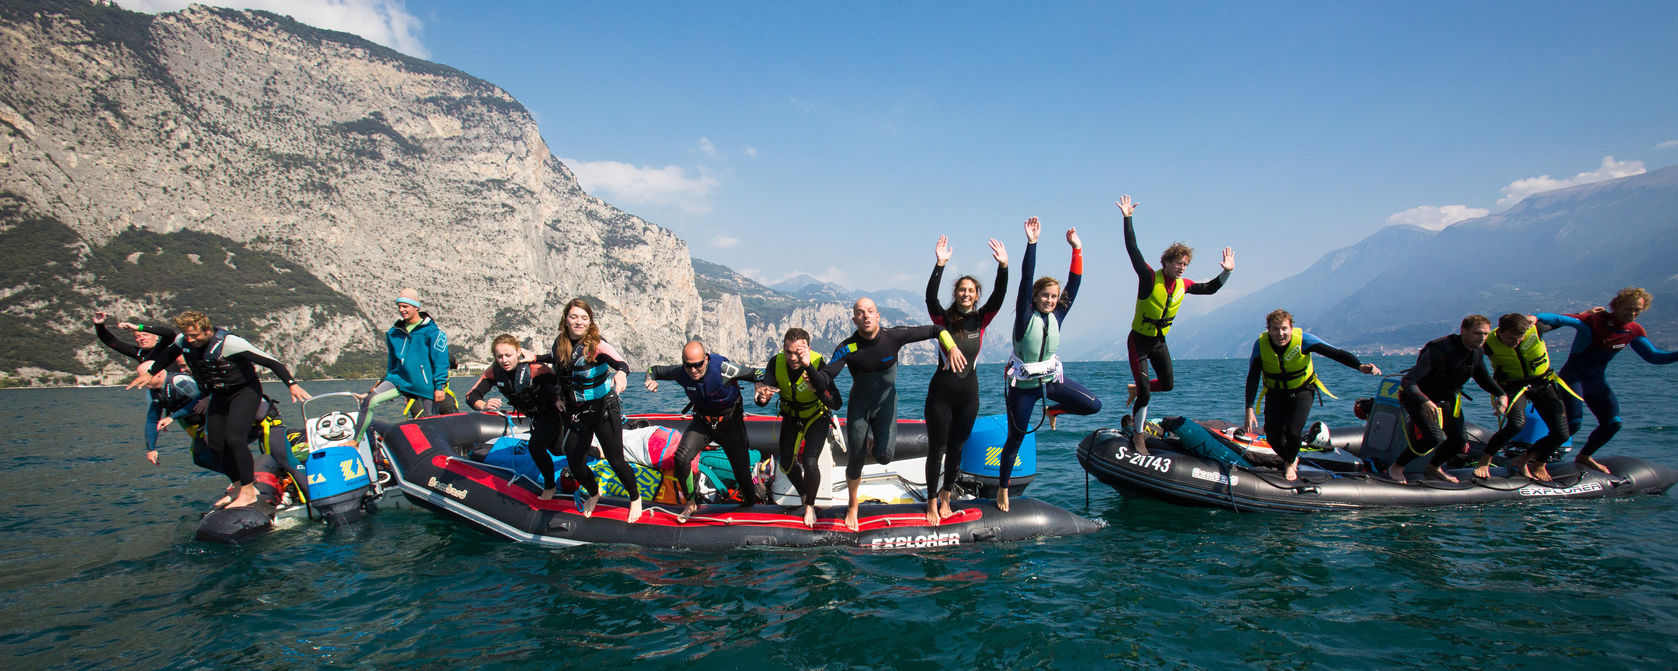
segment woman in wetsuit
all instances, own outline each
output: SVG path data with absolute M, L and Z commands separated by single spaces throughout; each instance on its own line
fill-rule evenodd
M 625 359 L 601 337 L 591 306 L 580 297 L 567 303 L 560 333 L 545 361 L 553 363 L 558 376 L 561 410 L 566 432 L 563 450 L 573 476 L 590 495 L 580 510 L 586 516 L 591 516 L 601 496 L 599 485 L 586 462 L 592 437 L 599 440 L 602 454 L 626 491 L 630 493 L 629 522 L 636 522 L 642 513 L 642 501 L 633 471 L 625 460 L 622 439 L 622 415 L 620 395 L 626 384 L 629 367 Z M 545 500 L 554 494 L 550 461 L 548 470 L 543 473 L 548 485 L 542 495 Z M 552 448 L 534 443 L 529 447 L 532 454 Z
M 937 295 L 945 266 L 952 256 L 947 236 L 940 236 L 935 250 L 936 262 L 926 288 L 926 304 L 932 323 L 946 329 L 970 365 L 959 373 L 942 364 L 930 380 L 924 411 L 928 441 L 928 455 L 926 460 L 927 522 L 932 525 L 953 514 L 949 504 L 961 460 L 961 448 L 970 435 L 979 410 L 979 383 L 972 367 L 980 353 L 984 330 L 1000 310 L 1004 299 L 1008 273 L 1006 249 L 1001 242 L 990 238 L 989 246 L 998 265 L 993 286 L 998 288 L 982 307 L 975 307 L 983 288 L 975 277 L 967 274 L 957 279 L 952 290 L 953 301 L 947 308 L 940 305 Z M 940 350 L 940 365 L 945 358 Z
M 1568 358 L 1559 373 L 1562 380 L 1583 398 L 1565 397 L 1570 436 L 1577 434 L 1582 425 L 1584 411 L 1588 408 L 1598 421 L 1598 426 L 1590 433 L 1575 460 L 1580 466 L 1608 473 L 1608 468 L 1593 457 L 1594 453 L 1609 441 L 1622 427 L 1618 398 L 1606 381 L 1605 368 L 1619 351 L 1628 347 L 1646 362 L 1657 365 L 1678 364 L 1678 351 L 1665 351 L 1654 347 L 1637 318 L 1652 303 L 1652 295 L 1640 287 L 1623 288 L 1610 302 L 1608 310 L 1596 310 L 1571 315 L 1539 314 L 1537 318 L 1540 324 L 1553 327 L 1566 326 L 1576 330 Z
M 503 405 L 501 399 L 483 399 L 491 388 L 498 390 L 511 406 L 531 419 L 531 428 L 528 451 L 544 478 L 544 497 L 552 497 L 555 467 L 551 456 L 559 448 L 558 441 L 563 425 L 557 402 L 557 375 L 548 365 L 525 360 L 525 352 L 517 338 L 509 334 L 500 334 L 492 342 L 493 365 L 482 374 L 465 396 L 468 407 L 482 411 L 496 411 Z
M 996 504 L 1004 512 L 1009 510 L 1008 489 L 1015 460 L 1025 435 L 1035 430 L 1030 421 L 1038 402 L 1055 402 L 1044 413 L 1090 415 L 1099 412 L 1102 403 L 1088 389 L 1065 376 L 1057 356 L 1060 328 L 1081 284 L 1082 263 L 1081 242 L 1074 227 L 1066 230 L 1066 240 L 1072 248 L 1070 269 L 1064 293 L 1059 282 L 1048 276 L 1032 281 L 1035 266 L 1036 244 L 1042 227 L 1035 216 L 1024 223 L 1028 245 L 1023 258 L 1012 333 L 1013 352 L 1006 370 L 1008 385 L 1004 396 L 1009 429 L 999 460 L 1000 473 Z

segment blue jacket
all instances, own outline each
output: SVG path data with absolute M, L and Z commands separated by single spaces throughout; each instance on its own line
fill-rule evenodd
M 435 392 L 447 388 L 449 364 L 448 342 L 446 335 L 427 314 L 422 312 L 420 324 L 409 331 L 405 323 L 399 320 L 386 332 L 389 355 L 385 380 L 390 382 L 405 394 L 432 399 Z

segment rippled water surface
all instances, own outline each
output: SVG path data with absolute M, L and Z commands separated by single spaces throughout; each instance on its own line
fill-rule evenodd
M 225 482 L 192 467 L 180 433 L 166 434 L 163 467 L 143 462 L 141 394 L 112 389 L 0 390 L 0 619 L 0 648 L 9 668 L 281 668 L 437 666 L 648 668 L 1023 668 L 1028 667 L 1317 668 L 1542 668 L 1588 661 L 1595 668 L 1672 668 L 1678 658 L 1678 512 L 1670 496 L 1409 511 L 1291 515 L 1242 514 L 1121 497 L 1097 481 L 1087 485 L 1073 455 L 1078 440 L 1094 428 L 1117 424 L 1126 374 L 1117 363 L 1079 363 L 1069 371 L 1108 402 L 1096 418 L 1063 418 L 1059 431 L 1039 433 L 1039 476 L 1028 494 L 1109 522 L 1109 528 L 1089 536 L 908 552 L 745 550 L 714 554 L 596 545 L 557 551 L 498 541 L 422 510 L 385 510 L 359 526 L 334 530 L 305 523 L 236 547 L 191 541 L 197 517 Z M 1606 450 L 1678 464 L 1678 421 L 1670 418 L 1678 367 L 1650 367 L 1628 355 L 1610 368 L 1627 426 Z M 1153 413 L 1238 420 L 1245 361 L 1178 361 L 1178 389 L 1156 397 Z M 1318 368 L 1341 398 L 1313 414 L 1335 425 L 1351 423 L 1350 398 L 1370 393 L 1372 381 L 1328 363 Z M 929 367 L 912 367 L 900 376 L 901 415 L 918 418 Z M 632 387 L 625 402 L 630 412 L 673 409 L 681 399 Z M 365 382 L 317 382 L 309 391 L 361 390 Z M 1000 390 L 986 386 L 985 412 L 1001 412 Z M 1472 419 L 1490 420 L 1483 397 Z M 1408 357 L 1375 360 L 1396 370 Z M 995 366 L 984 366 L 987 386 L 997 380 Z

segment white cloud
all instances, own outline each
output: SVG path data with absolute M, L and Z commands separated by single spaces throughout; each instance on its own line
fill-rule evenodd
M 1658 144 L 1653 147 L 1657 150 L 1663 150 L 1678 147 L 1678 140 L 1669 140 Z
M 1517 180 L 1502 189 L 1504 196 L 1497 203 L 1498 208 L 1507 208 L 1534 194 L 1564 188 L 1605 181 L 1645 173 L 1645 167 L 1641 161 L 1617 161 L 1611 156 L 1605 156 L 1600 167 L 1594 171 L 1584 172 L 1567 179 L 1556 179 L 1547 175 Z
M 606 198 L 619 205 L 640 205 L 673 206 L 691 214 L 705 214 L 711 211 L 709 196 L 720 184 L 718 179 L 702 173 L 692 177 L 682 167 L 671 165 L 660 168 L 635 166 L 615 161 L 582 161 L 574 159 L 561 159 L 576 175 L 583 188 L 592 194 Z
M 1418 206 L 1392 215 L 1387 218 L 1388 224 L 1405 224 L 1418 226 L 1432 230 L 1439 230 L 1461 221 L 1485 216 L 1489 214 L 1489 210 L 1481 208 L 1473 208 L 1463 205 L 1448 205 L 1444 206 Z
M 712 246 L 724 249 L 732 248 L 738 245 L 741 241 L 739 238 L 726 235 L 718 235 L 712 239 L 711 244 Z
M 408 11 L 403 0 L 215 0 L 213 4 L 237 9 L 256 9 L 289 16 L 311 26 L 356 34 L 368 40 L 416 57 L 426 58 L 430 54 L 421 41 L 422 22 Z M 189 0 L 122 0 L 121 5 L 126 9 L 150 13 L 181 10 L 193 3 Z
M 757 148 L 749 146 L 746 146 L 743 151 L 746 156 L 755 158 L 757 156 L 758 152 Z
M 715 158 L 718 154 L 714 143 L 705 137 L 701 137 L 698 142 L 698 149 L 704 154 L 709 157 Z

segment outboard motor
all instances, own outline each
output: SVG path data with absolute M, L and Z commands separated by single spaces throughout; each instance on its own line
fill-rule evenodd
M 340 526 L 356 522 L 376 509 L 370 500 L 380 494 L 369 449 L 355 434 L 356 412 L 331 411 L 317 416 L 308 416 L 307 403 L 339 395 L 354 401 L 353 393 L 340 392 L 317 396 L 305 402 L 306 434 L 309 453 L 301 465 L 306 477 L 306 489 L 309 503 L 329 525 Z
M 1409 447 L 1408 430 L 1408 419 L 1400 401 L 1402 374 L 1385 375 L 1380 381 L 1377 393 L 1367 410 L 1367 422 L 1359 454 L 1363 459 L 1372 459 L 1381 467 L 1392 463 Z M 1425 464 L 1426 460 L 1419 460 L 1415 463 Z
M 972 433 L 962 447 L 961 479 L 976 482 L 979 498 L 995 498 L 999 486 L 1001 453 L 1007 437 L 1007 415 L 990 415 L 978 418 L 974 424 Z M 1010 496 L 1020 495 L 1031 483 L 1036 475 L 1035 442 L 1035 433 L 1029 433 L 1024 436 L 1011 473 L 1009 490 Z

